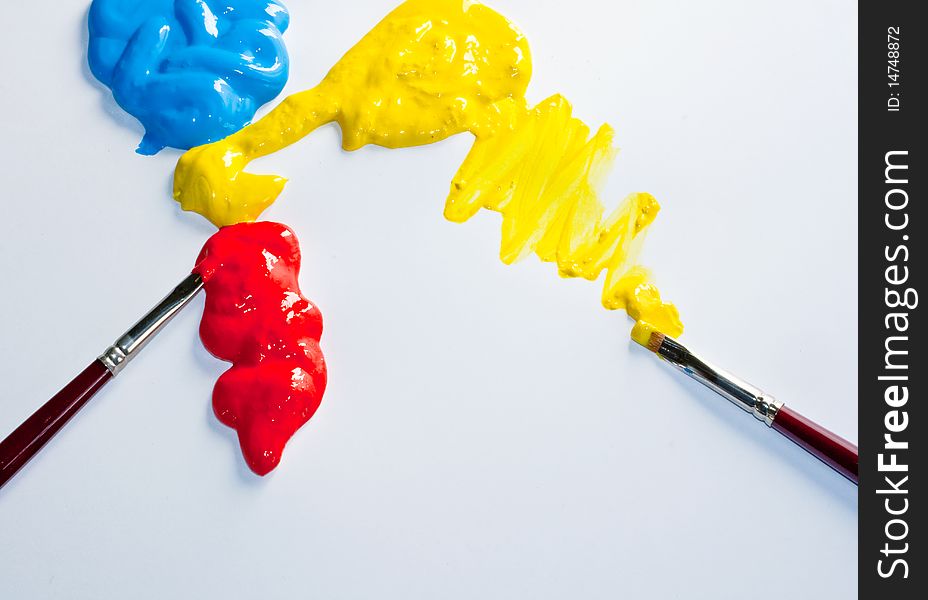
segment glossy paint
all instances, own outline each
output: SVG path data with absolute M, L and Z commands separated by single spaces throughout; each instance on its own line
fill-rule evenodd
M 320 403 L 326 384 L 326 367 L 319 344 L 322 331 L 322 317 L 319 309 L 302 295 L 298 283 L 301 257 L 298 240 L 289 228 L 278 223 L 260 222 L 224 227 L 207 241 L 193 270 L 202 276 L 207 296 L 200 328 L 200 337 L 205 347 L 216 357 L 233 363 L 231 368 L 221 375 L 213 390 L 213 410 L 221 422 L 237 431 L 244 458 L 254 473 L 265 475 L 277 466 L 287 441 L 314 414 Z
M 612 128 L 604 124 L 593 137 L 588 126 L 572 116 L 571 105 L 558 95 L 530 108 L 524 96 L 531 74 L 531 56 L 525 36 L 501 14 L 470 0 L 409 0 L 398 7 L 348 51 L 316 88 L 290 96 L 260 121 L 219 142 L 192 149 L 180 159 L 175 172 L 174 195 L 184 209 L 198 212 L 218 226 L 255 220 L 278 196 L 287 180 L 279 176 L 250 174 L 244 170 L 250 161 L 293 144 L 327 122 L 338 121 L 346 151 L 372 144 L 393 148 L 428 144 L 468 130 L 477 141 L 452 183 L 444 215 L 454 221 L 465 221 L 482 207 L 503 213 L 501 259 L 508 264 L 533 251 L 543 260 L 556 262 L 561 276 L 596 279 L 603 270 L 607 271 L 602 304 L 610 309 L 625 309 L 637 321 L 651 324 L 672 335 L 682 334 L 682 324 L 674 305 L 663 302 L 644 269 L 634 264 L 646 230 L 660 208 L 649 194 L 634 194 L 608 217 L 598 197 L 598 188 L 615 155 Z
M 88 61 L 93 75 L 111 90 L 117 103 L 141 122 L 146 132 L 137 152 L 143 154 L 155 154 L 166 146 L 184 149 L 219 140 L 240 129 L 251 121 L 257 109 L 280 93 L 288 79 L 289 61 L 282 37 L 289 24 L 289 13 L 277 0 L 94 0 L 88 18 L 89 36 Z

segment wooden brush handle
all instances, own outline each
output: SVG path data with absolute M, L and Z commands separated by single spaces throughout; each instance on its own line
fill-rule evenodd
M 771 427 L 784 435 L 856 484 L 858 483 L 858 450 L 857 446 L 803 416 L 784 405 L 779 408 L 772 423 Z
M 32 415 L 0 443 L 0 488 L 46 444 L 113 376 L 109 369 L 99 360 L 94 360 L 90 365 Z

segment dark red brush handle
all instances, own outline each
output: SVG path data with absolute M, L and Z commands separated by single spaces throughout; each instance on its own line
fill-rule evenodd
M 771 426 L 794 442 L 856 484 L 858 483 L 858 450 L 857 446 L 783 405 L 777 412 Z
M 0 443 L 0 488 L 44 446 L 113 376 L 104 364 L 99 360 L 94 360 L 90 365 Z

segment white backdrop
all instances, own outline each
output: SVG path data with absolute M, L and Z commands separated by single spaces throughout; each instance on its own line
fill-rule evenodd
M 448 182 L 472 143 L 466 134 L 427 149 L 339 151 L 339 130 L 332 126 L 252 168 L 290 176 L 285 195 L 264 217 L 290 224 L 303 242 L 303 291 L 323 310 L 330 383 L 319 413 L 293 439 L 277 472 L 262 481 L 245 469 L 232 431 L 217 424 L 210 411 L 210 387 L 226 366 L 205 353 L 197 339 L 201 297 L 0 493 L 0 597 L 5 599 L 198 598 L 856 598 L 857 489 L 750 417 L 661 364 L 628 340 L 629 320 L 598 307 L 599 284 L 559 280 L 553 267 L 531 258 L 511 268 L 498 263 L 499 215 L 487 213 L 462 226 L 441 219 Z M 533 102 L 562 91 L 585 121 L 614 123 L 622 150 L 607 190 L 610 206 L 631 191 L 651 191 L 664 205 L 643 253 L 666 297 L 679 304 L 692 347 L 853 441 L 857 438 L 856 6 L 843 0 L 742 2 L 494 0 L 493 5 L 522 27 L 534 48 Z M 119 110 L 84 65 L 86 1 L 47 5 L 39 21 L 23 22 L 20 2 L 0 5 L 4 74 L 0 82 L 0 175 L 5 209 L 0 224 L 1 435 L 6 435 L 184 276 L 212 228 L 199 216 L 180 212 L 168 195 L 177 151 L 146 158 L 132 153 L 142 130 Z M 286 94 L 314 85 L 347 48 L 391 9 L 395 0 L 336 2 L 290 0 L 292 73 Z

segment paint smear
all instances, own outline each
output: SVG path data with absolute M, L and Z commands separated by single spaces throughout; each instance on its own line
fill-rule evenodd
M 89 38 L 88 63 L 94 76 L 112 90 L 114 98 L 121 107 L 140 121 L 147 131 L 137 151 L 142 154 L 154 154 L 167 146 L 184 149 L 222 139 L 250 122 L 259 107 L 276 97 L 282 90 L 288 78 L 288 57 L 282 36 L 289 23 L 289 14 L 282 4 L 273 0 L 94 0 L 88 15 Z
M 298 281 L 301 258 L 299 245 L 293 231 L 277 222 L 241 223 L 223 228 L 206 242 L 194 269 L 205 281 L 206 303 L 200 327 L 200 337 L 205 347 L 214 355 L 233 364 L 217 381 L 213 394 L 213 411 L 222 423 L 237 430 L 241 448 L 248 466 L 258 475 L 265 475 L 277 466 L 287 441 L 318 409 L 326 384 L 326 367 L 319 345 L 322 329 L 321 312 L 301 294 Z
M 453 181 L 445 210 L 448 220 L 464 222 L 482 207 L 503 214 L 501 257 L 506 264 L 534 251 L 542 260 L 556 262 L 561 276 L 596 279 L 606 270 L 602 304 L 609 309 L 625 309 L 631 317 L 676 337 L 683 329 L 676 308 L 663 300 L 636 258 L 646 230 L 660 208 L 650 194 L 633 194 L 608 216 L 598 197 L 598 188 L 615 155 L 612 129 L 605 124 L 593 136 L 588 126 L 572 116 L 571 104 L 557 95 L 531 108 L 524 97 L 531 73 L 531 58 L 526 38 L 510 21 L 486 6 L 467 0 L 409 0 L 394 10 L 344 56 L 317 87 L 288 97 L 264 118 L 222 141 L 190 150 L 180 159 L 175 174 L 174 195 L 184 209 L 198 212 L 218 226 L 255 220 L 278 196 L 287 180 L 278 176 L 250 174 L 244 170 L 249 162 L 295 143 L 325 123 L 339 122 L 346 151 L 372 144 L 393 148 L 428 144 L 468 130 L 476 136 L 476 143 Z

